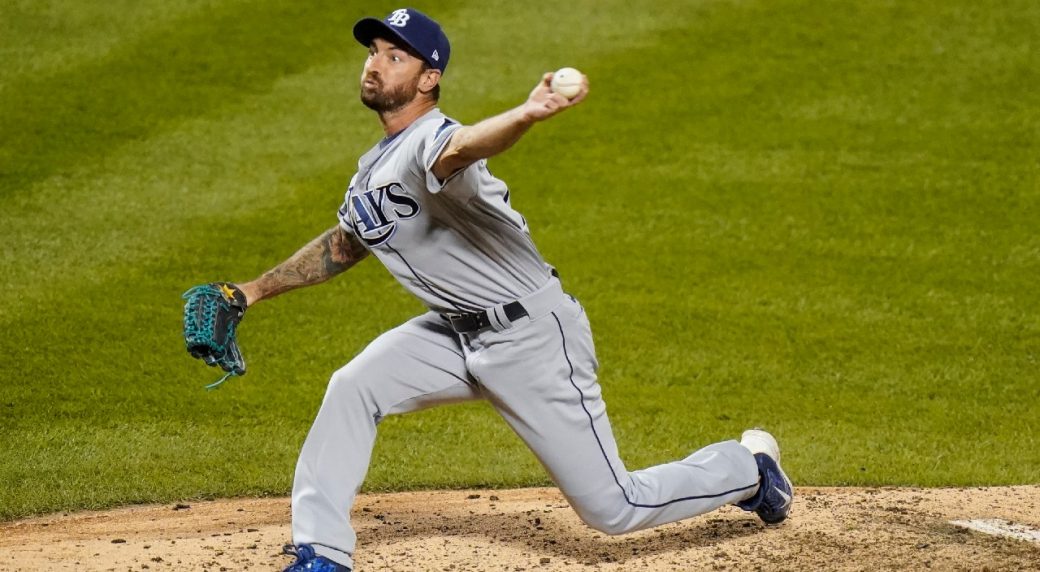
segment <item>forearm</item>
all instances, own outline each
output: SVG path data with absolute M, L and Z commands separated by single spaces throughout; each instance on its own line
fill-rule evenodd
M 489 158 L 507 150 L 521 138 L 536 121 L 525 110 L 523 105 L 510 110 L 482 121 L 474 125 L 462 127 L 453 134 L 450 145 L 446 150 L 444 160 L 450 164 L 462 163 L 467 165 L 479 160 Z
M 553 73 L 547 73 L 533 90 L 524 104 L 471 126 L 464 126 L 456 130 L 432 167 L 433 174 L 442 180 L 477 161 L 489 158 L 508 149 L 520 139 L 534 123 L 547 119 L 568 108 L 581 102 L 588 93 L 588 80 L 583 75 L 580 91 L 571 99 L 552 93 L 550 86 Z
M 368 251 L 351 235 L 337 225 L 310 242 L 285 261 L 255 280 L 237 285 L 245 294 L 249 305 L 293 289 L 321 283 L 347 270 L 366 256 Z

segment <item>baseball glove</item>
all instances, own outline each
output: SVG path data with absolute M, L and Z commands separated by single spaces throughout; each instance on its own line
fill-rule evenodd
M 217 386 L 230 376 L 243 375 L 246 371 L 246 366 L 236 339 L 236 331 L 246 309 L 246 298 L 244 293 L 233 284 L 220 282 L 196 286 L 185 292 L 181 297 L 186 300 L 184 308 L 184 336 L 187 350 L 193 357 L 201 359 L 211 366 L 219 366 L 227 374 L 217 382 L 206 387 L 212 388 Z

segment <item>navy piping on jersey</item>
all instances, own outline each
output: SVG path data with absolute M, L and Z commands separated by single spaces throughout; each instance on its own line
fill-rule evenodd
M 425 170 L 431 173 L 434 165 L 450 141 L 454 131 L 445 138 L 437 144 L 434 153 L 431 154 L 431 159 L 430 163 L 424 166 Z M 440 185 L 439 187 L 442 191 L 447 185 L 451 181 L 461 173 L 465 172 L 470 166 L 467 166 L 456 170 L 443 179 L 439 181 Z M 438 129 L 434 138 L 434 143 L 441 137 L 441 133 L 448 127 L 457 124 L 446 117 L 444 122 Z
M 388 249 L 400 258 L 400 259 L 407 267 L 412 274 L 430 294 L 445 301 L 460 312 L 472 312 L 479 311 L 479 308 L 462 308 L 452 300 L 448 299 L 446 295 L 438 293 L 431 285 L 418 274 L 402 254 L 388 244 L 384 244 Z
M 445 117 L 443 122 L 441 126 L 437 130 L 435 134 L 434 139 L 436 140 L 444 130 L 444 129 L 452 125 L 456 123 L 449 118 Z
M 592 415 L 586 406 L 584 394 L 574 381 L 573 376 L 574 368 L 569 356 L 566 345 L 566 338 L 559 318 L 555 312 L 550 313 L 556 321 L 560 332 L 564 355 L 570 368 L 569 379 L 571 384 L 578 392 L 582 408 L 589 420 L 591 429 L 604 460 L 624 498 L 628 505 L 639 508 L 660 508 L 677 502 L 710 498 L 717 498 L 758 486 L 757 482 L 750 485 L 715 494 L 682 497 L 656 504 L 646 504 L 636 503 L 631 500 L 613 469 L 601 440 L 595 427 Z
M 381 150 L 387 146 L 401 134 L 405 130 L 401 130 L 401 131 L 385 137 L 378 144 Z

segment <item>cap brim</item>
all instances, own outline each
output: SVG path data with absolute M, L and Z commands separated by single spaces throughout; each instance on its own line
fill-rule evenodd
M 399 40 L 414 50 L 415 49 L 407 40 L 397 33 L 383 21 L 379 19 L 368 17 L 360 20 L 356 23 L 353 29 L 353 35 L 357 41 L 366 47 L 370 46 L 372 42 L 375 38 L 380 37 Z

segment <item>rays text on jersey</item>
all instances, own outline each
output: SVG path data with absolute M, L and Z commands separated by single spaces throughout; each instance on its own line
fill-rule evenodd
M 405 194 L 403 186 L 398 181 L 362 192 L 350 192 L 348 205 L 351 222 L 358 236 L 370 246 L 376 246 L 384 243 L 392 237 L 399 221 L 415 217 L 421 210 L 420 204 L 413 198 Z

